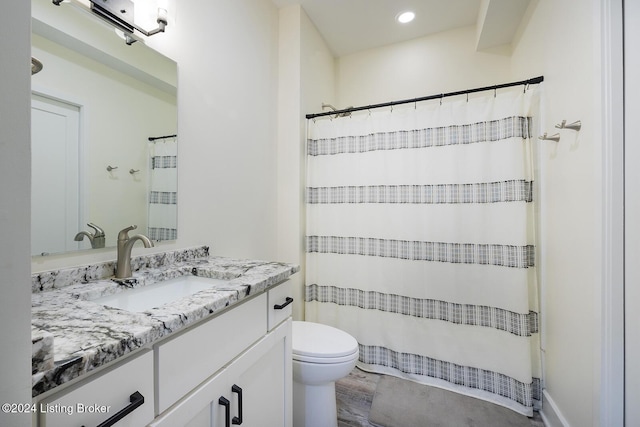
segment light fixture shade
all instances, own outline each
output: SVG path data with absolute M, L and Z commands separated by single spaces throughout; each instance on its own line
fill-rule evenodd
M 132 0 L 90 0 L 91 11 L 121 30 L 128 32 L 133 33 L 134 29 L 134 4 Z

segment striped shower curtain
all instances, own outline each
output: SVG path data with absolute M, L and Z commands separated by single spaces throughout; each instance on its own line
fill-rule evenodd
M 535 243 L 532 125 L 538 97 L 538 87 L 494 92 L 467 100 L 445 100 L 388 111 L 366 112 L 344 118 L 310 120 L 308 124 L 306 208 L 307 212 L 305 310 L 306 320 L 332 325 L 353 335 L 359 341 L 360 353 L 358 364 L 362 369 L 401 377 L 492 401 L 529 416 L 541 400 Z
M 153 240 L 177 240 L 177 138 L 172 138 L 158 139 L 149 143 L 150 162 L 149 191 L 148 200 L 149 204 L 148 219 L 148 237 Z

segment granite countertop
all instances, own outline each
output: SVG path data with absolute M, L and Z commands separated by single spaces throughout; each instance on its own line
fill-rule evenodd
M 70 278 L 62 285 L 59 272 L 34 276 L 34 292 L 32 296 L 32 339 L 33 347 L 32 370 L 32 396 L 34 397 L 143 347 L 148 346 L 173 333 L 179 331 L 248 297 L 258 294 L 283 281 L 300 269 L 297 265 L 266 261 L 233 259 L 208 255 L 208 247 L 204 257 L 172 257 L 170 263 L 149 263 L 153 266 L 134 271 L 134 280 L 124 285 L 120 284 L 108 277 L 87 280 L 86 271 L 96 271 L 95 267 L 88 267 L 80 277 Z M 101 296 L 115 294 L 126 290 L 130 287 L 146 286 L 160 281 L 186 275 L 225 279 L 229 281 L 165 305 L 142 312 L 136 313 L 101 305 L 90 300 Z M 53 286 L 43 286 L 44 277 L 56 278 L 58 283 Z

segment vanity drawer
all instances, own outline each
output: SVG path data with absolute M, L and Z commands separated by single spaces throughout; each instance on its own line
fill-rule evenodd
M 92 376 L 85 381 L 67 390 L 58 393 L 38 403 L 39 425 L 47 427 L 92 426 L 98 425 L 128 407 L 133 408 L 143 396 L 144 402 L 122 418 L 116 425 L 123 427 L 137 427 L 146 425 L 154 419 L 153 372 L 153 353 L 149 351 L 141 355 L 125 360 L 121 365 L 101 372 Z
M 156 394 L 158 405 L 158 413 L 162 413 L 170 406 L 227 364 L 235 357 L 263 336 L 267 330 L 266 317 L 267 295 L 264 293 L 229 309 L 220 315 L 185 332 L 157 346 L 156 351 L 157 375 Z
M 283 321 L 292 315 L 292 307 L 293 303 L 292 292 L 292 284 L 290 280 L 286 280 L 286 281 L 268 290 L 268 329 L 269 331 L 276 327 Z

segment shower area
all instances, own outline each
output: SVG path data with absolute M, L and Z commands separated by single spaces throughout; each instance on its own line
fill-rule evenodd
M 177 135 L 171 135 L 152 137 L 148 137 L 149 165 L 148 217 L 147 234 L 153 240 L 175 240 L 177 236 L 177 158 L 178 151 L 177 144 Z
M 539 290 L 537 270 L 535 153 L 542 77 L 530 80 L 382 104 L 339 110 L 307 116 L 305 207 L 306 211 L 306 236 L 305 319 L 340 328 L 358 339 L 360 353 L 357 366 L 364 371 L 385 374 L 492 402 L 529 417 L 540 406 L 542 392 L 539 326 Z

